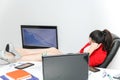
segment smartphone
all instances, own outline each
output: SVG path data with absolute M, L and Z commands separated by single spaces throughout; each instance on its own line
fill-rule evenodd
M 101 70 L 95 67 L 89 67 L 89 70 L 93 72 L 97 72 Z
M 26 63 L 22 64 L 14 67 L 17 69 L 22 69 L 35 65 L 32 63 Z

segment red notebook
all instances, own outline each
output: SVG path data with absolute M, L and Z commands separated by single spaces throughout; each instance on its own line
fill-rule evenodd
M 31 78 L 31 74 L 21 69 L 16 70 L 11 72 L 6 73 L 8 76 L 15 80 L 19 80 L 26 79 L 27 77 L 27 79 Z

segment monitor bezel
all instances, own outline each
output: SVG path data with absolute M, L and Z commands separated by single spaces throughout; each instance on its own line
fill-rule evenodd
M 32 46 L 24 45 L 23 33 L 22 30 L 23 28 L 27 28 L 40 29 L 55 29 L 56 31 L 56 47 L 54 47 L 58 49 L 58 33 L 57 26 L 48 25 L 50 26 L 46 25 L 21 25 L 21 33 L 22 43 L 22 47 L 25 48 L 31 49 L 38 48 L 50 48 L 50 47 L 36 46 Z

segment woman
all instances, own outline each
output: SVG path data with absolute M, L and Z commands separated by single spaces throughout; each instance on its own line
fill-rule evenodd
M 101 64 L 102 64 L 106 57 L 109 52 L 109 51 L 111 47 L 112 42 L 112 38 L 111 33 L 107 30 L 106 29 L 102 31 L 98 30 L 96 30 L 90 33 L 89 37 L 89 41 L 80 51 L 80 53 L 89 53 L 89 65 L 93 67 L 98 66 Z M 5 55 L 4 54 L 4 59 L 5 59 L 10 62 L 21 61 L 40 61 L 42 60 L 41 56 L 44 55 L 57 55 L 62 54 L 58 49 L 54 48 L 38 49 L 16 49 L 10 44 L 8 44 L 6 48 L 6 51 L 9 53 L 4 53 Z
M 98 30 L 96 30 L 90 33 L 89 38 L 89 42 L 78 52 L 83 53 L 89 53 L 89 66 L 96 67 L 94 66 L 98 66 L 103 63 L 106 58 L 106 57 L 110 50 L 111 49 L 112 39 L 111 33 L 106 29 L 102 31 Z

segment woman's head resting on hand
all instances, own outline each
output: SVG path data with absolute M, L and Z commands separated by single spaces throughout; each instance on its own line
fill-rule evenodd
M 110 31 L 109 31 L 106 29 L 102 30 L 104 31 L 99 30 L 95 30 L 91 32 L 89 36 L 90 42 L 91 43 L 96 43 L 104 45 L 103 46 L 103 50 L 105 50 L 109 51 L 112 43 L 112 37 Z

